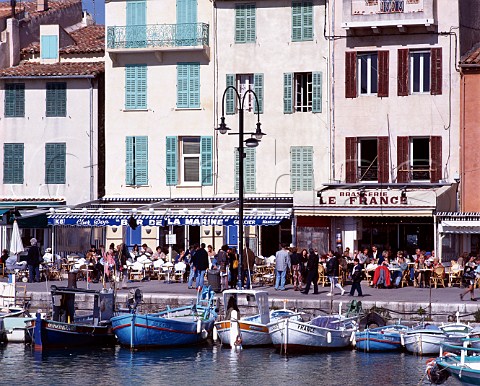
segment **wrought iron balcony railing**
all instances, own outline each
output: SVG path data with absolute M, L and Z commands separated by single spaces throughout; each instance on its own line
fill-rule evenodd
M 184 24 L 160 24 L 148 25 L 126 26 L 111 26 L 107 28 L 107 49 L 153 48 L 172 47 L 205 46 L 209 46 L 209 25 L 205 23 L 186 23 Z

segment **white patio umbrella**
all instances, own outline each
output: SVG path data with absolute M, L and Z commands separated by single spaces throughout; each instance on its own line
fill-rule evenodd
M 24 248 L 20 233 L 20 232 L 17 221 L 15 219 L 13 226 L 10 244 L 10 253 L 15 254 L 17 257 L 17 263 L 18 261 L 18 254 L 24 251 Z

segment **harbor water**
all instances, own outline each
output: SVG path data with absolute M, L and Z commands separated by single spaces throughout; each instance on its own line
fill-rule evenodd
M 1 384 L 8 385 L 116 385 L 256 385 L 266 386 L 271 385 L 326 385 L 330 386 L 365 385 L 405 385 L 412 386 L 429 384 L 425 375 L 425 363 L 428 358 L 415 356 L 405 353 L 365 353 L 354 351 L 341 351 L 299 355 L 284 357 L 271 348 L 246 349 L 237 353 L 217 345 L 205 345 L 201 347 L 137 351 L 120 348 L 75 351 L 69 350 L 51 351 L 40 353 L 32 351 L 31 347 L 18 344 L 11 344 L 0 348 Z M 450 386 L 461 385 L 455 379 L 449 378 L 445 385 Z

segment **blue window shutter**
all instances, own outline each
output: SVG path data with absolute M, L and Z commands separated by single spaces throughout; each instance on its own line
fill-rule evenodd
M 189 77 L 188 64 L 182 63 L 178 63 L 177 68 L 177 108 L 188 108 L 188 91 Z
M 230 115 L 231 114 L 235 114 L 235 102 L 236 100 L 235 95 L 235 91 L 232 89 L 228 89 L 226 93 L 226 114 Z M 235 86 L 235 80 L 236 76 L 233 74 L 227 74 L 226 77 L 226 87 L 233 86 Z
M 197 23 L 197 0 L 176 0 L 177 20 L 177 24 L 192 23 Z
M 46 117 L 66 117 L 66 89 L 67 87 L 65 82 L 48 82 L 46 85 Z
M 136 136 L 135 139 L 135 185 L 148 185 L 148 136 Z
M 41 59 L 57 59 L 58 57 L 58 36 L 54 35 L 42 35 L 41 38 Z
M 25 109 L 25 84 L 21 83 L 7 83 L 5 86 L 5 96 L 4 113 L 5 117 L 24 117 Z
M 130 136 L 126 136 L 126 175 L 125 184 L 128 185 L 134 185 L 134 149 L 133 151 L 134 143 L 134 137 Z
M 247 7 L 243 4 L 237 4 L 235 7 L 235 43 L 245 43 L 246 41 L 246 11 L 245 7 Z
M 194 108 L 200 108 L 200 63 L 191 63 L 189 67 L 190 71 L 189 78 L 189 106 L 187 107 Z
M 292 41 L 313 40 L 313 3 L 310 1 L 292 1 Z
M 167 136 L 166 139 L 166 185 L 169 186 L 176 185 L 178 180 L 178 151 L 177 153 L 178 140 L 176 136 Z
M 129 110 L 140 109 L 147 109 L 147 65 L 126 65 L 125 70 L 125 109 Z
M 302 40 L 302 3 L 300 2 L 293 2 L 292 5 L 292 41 L 298 41 Z
M 66 143 L 45 143 L 45 184 L 65 184 L 66 180 Z
M 312 112 L 315 113 L 321 113 L 322 111 L 322 72 L 313 72 L 312 75 Z
M 308 2 L 303 2 L 302 9 L 303 14 L 302 21 L 303 26 L 302 33 L 302 40 L 312 40 L 313 38 L 313 3 L 310 1 L 306 1 Z
M 291 192 L 300 191 L 307 191 L 313 189 L 313 147 L 309 146 L 302 147 L 291 147 L 290 154 L 291 159 L 290 160 L 291 167 L 290 171 L 291 179 Z
M 255 193 L 256 189 L 256 153 L 254 148 L 244 148 L 245 155 L 244 162 L 244 193 Z M 235 178 L 234 189 L 237 194 L 239 190 L 239 155 L 238 148 L 235 148 L 235 155 L 234 172 Z
M 213 136 L 202 136 L 201 139 L 201 184 L 205 186 L 213 185 Z
M 200 108 L 200 63 L 177 63 L 177 108 Z
M 141 48 L 146 46 L 146 1 L 131 0 L 127 0 L 126 5 L 126 46 L 130 48 Z
M 176 44 L 180 46 L 192 46 L 197 44 L 197 31 L 196 27 L 197 21 L 197 0 L 177 0 L 176 3 L 177 16 L 176 35 Z
M 262 74 L 254 74 L 254 91 L 257 96 L 258 100 L 260 113 L 263 113 L 264 87 L 264 75 Z M 257 104 L 258 103 L 254 102 L 254 112 L 257 113 Z
M 4 168 L 3 170 L 4 176 L 3 180 L 4 184 L 23 184 L 24 180 L 24 143 L 4 143 Z
M 288 114 L 293 113 L 293 73 L 284 73 L 284 113 Z
M 256 8 L 255 4 L 250 4 L 246 5 L 246 16 L 245 14 L 246 20 L 246 42 L 255 42 L 256 40 Z

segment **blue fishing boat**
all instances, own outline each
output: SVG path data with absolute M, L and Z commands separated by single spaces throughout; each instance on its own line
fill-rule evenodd
M 167 347 L 199 344 L 205 341 L 214 324 L 217 314 L 215 308 L 216 304 L 214 291 L 209 287 L 204 287 L 197 294 L 196 304 L 175 308 L 168 307 L 161 312 L 144 314 L 137 312 L 137 307 L 141 300 L 137 293 L 130 313 L 122 314 L 111 319 L 113 330 L 122 346 L 133 348 Z
M 114 292 L 110 290 L 101 290 L 101 291 L 51 286 L 53 310 L 51 319 L 43 319 L 38 312 L 33 327 L 33 339 L 35 350 L 41 350 L 49 348 L 77 348 L 97 346 L 105 347 L 115 345 L 115 336 L 111 328 L 110 319 L 114 314 Z M 75 298 L 78 294 L 84 297 L 93 296 L 93 308 L 90 312 L 83 315 L 76 315 L 75 304 Z
M 374 351 L 396 351 L 402 349 L 402 335 L 409 330 L 409 327 L 399 324 L 398 324 L 374 328 L 356 332 L 355 337 L 357 350 L 369 352 Z

